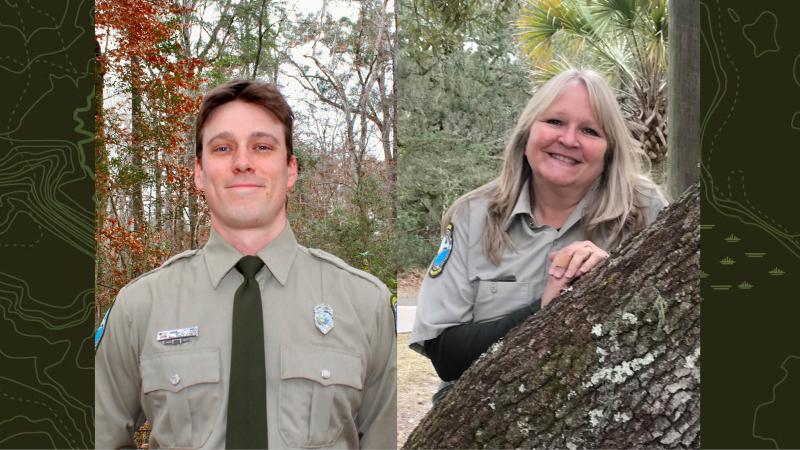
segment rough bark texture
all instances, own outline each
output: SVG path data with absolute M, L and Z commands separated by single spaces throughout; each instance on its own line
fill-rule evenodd
M 699 215 L 698 186 L 694 185 L 674 204 L 662 211 L 655 223 L 630 239 L 607 260 L 573 285 L 573 290 L 557 298 L 553 303 L 510 332 L 467 370 L 449 394 L 427 414 L 406 442 L 406 448 L 580 448 L 699 447 L 700 369 Z

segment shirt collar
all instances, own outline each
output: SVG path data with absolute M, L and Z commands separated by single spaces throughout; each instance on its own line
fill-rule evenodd
M 531 220 L 532 214 L 530 196 L 530 178 L 528 177 L 525 181 L 518 195 L 516 203 L 504 225 L 506 231 L 511 226 L 517 215 L 522 214 L 525 221 Z
M 505 223 L 505 230 L 509 228 L 518 215 L 523 215 L 523 220 L 527 222 L 533 220 L 533 215 L 531 207 L 532 203 L 530 199 L 530 176 L 525 181 L 521 189 L 514 207 L 511 213 Z M 559 231 L 564 232 L 569 229 L 583 217 L 584 210 L 589 198 L 593 196 L 596 186 L 592 186 L 588 192 L 584 195 L 570 214 Z
M 280 234 L 266 246 L 256 253 L 264 262 L 267 268 L 281 285 L 285 285 L 291 267 L 295 258 L 297 247 L 297 243 L 288 221 Z M 204 248 L 204 256 L 212 286 L 216 289 L 222 279 L 244 255 L 233 247 L 212 228 L 209 239 Z
M 271 242 L 257 253 L 273 275 L 282 286 L 286 283 L 288 276 L 296 255 L 298 245 L 288 220 L 281 233 Z

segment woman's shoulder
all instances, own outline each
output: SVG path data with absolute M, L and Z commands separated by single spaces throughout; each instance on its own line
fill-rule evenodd
M 643 212 L 645 217 L 645 223 L 648 225 L 654 221 L 659 211 L 666 207 L 669 203 L 659 187 L 653 182 L 648 180 L 639 184 L 636 188 L 636 203 Z
M 477 227 L 483 227 L 489 206 L 490 200 L 488 192 L 471 192 L 460 199 L 454 206 L 450 221 L 455 226 L 461 226 L 469 229 L 473 229 Z

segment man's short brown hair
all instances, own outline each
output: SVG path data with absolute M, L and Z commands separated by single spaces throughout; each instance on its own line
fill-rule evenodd
M 215 109 L 227 103 L 237 100 L 257 105 L 272 113 L 284 126 L 288 162 L 293 154 L 293 146 L 292 139 L 294 114 L 284 98 L 275 85 L 255 80 L 232 80 L 215 88 L 206 94 L 201 105 L 196 121 L 195 130 L 196 156 L 199 162 L 202 155 L 202 133 L 204 126 Z

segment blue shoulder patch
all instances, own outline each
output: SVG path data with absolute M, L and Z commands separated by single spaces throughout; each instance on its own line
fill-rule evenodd
M 397 334 L 397 319 L 398 321 L 397 312 L 397 305 L 398 299 L 397 295 L 392 295 L 391 300 L 391 306 L 393 314 L 395 327 L 395 334 Z
M 95 349 L 96 351 L 102 338 L 104 334 L 107 322 L 108 317 L 111 309 L 111 307 L 109 307 L 104 316 L 95 334 L 94 339 L 94 343 Z
M 441 274 L 452 252 L 453 246 L 453 234 L 454 226 L 451 222 L 447 227 L 438 251 L 430 267 L 429 274 L 432 278 L 436 277 Z

